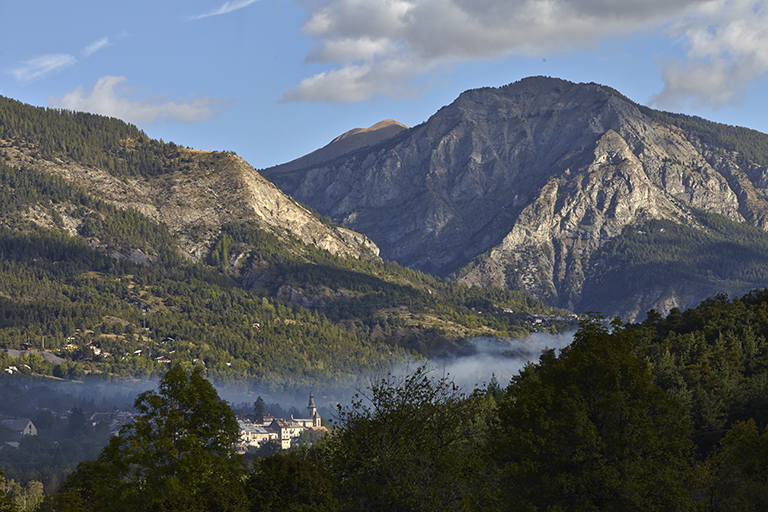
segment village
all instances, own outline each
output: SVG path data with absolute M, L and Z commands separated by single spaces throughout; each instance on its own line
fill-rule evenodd
M 324 425 L 315 405 L 313 394 L 310 394 L 306 418 L 278 418 L 266 413 L 260 415 L 250 414 L 237 417 L 239 437 L 234 449 L 241 454 L 245 454 L 248 450 L 262 448 L 273 442 L 276 449 L 286 450 L 302 442 L 312 443 L 327 433 L 328 429 Z M 132 412 L 117 410 L 109 412 L 82 412 L 85 422 L 93 426 L 103 423 L 107 426 L 111 436 L 119 435 L 122 427 L 133 422 Z M 38 429 L 30 418 L 0 418 L 0 427 L 13 431 L 19 438 L 38 435 Z M 0 442 L 0 450 L 7 448 L 18 448 L 19 440 Z M 67 419 L 67 414 L 61 415 L 61 419 Z
M 286 450 L 304 441 L 311 443 L 328 433 L 327 427 L 323 426 L 315 404 L 313 394 L 310 394 L 306 418 L 276 418 L 269 414 L 261 414 L 260 418 L 253 415 L 248 415 L 244 417 L 237 417 L 240 430 L 239 441 L 235 447 L 238 453 L 246 453 L 250 447 L 255 448 L 260 448 L 270 443 L 275 443 L 281 450 Z

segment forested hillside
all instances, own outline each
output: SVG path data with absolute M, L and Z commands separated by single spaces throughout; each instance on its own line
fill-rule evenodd
M 4 97 L 0 97 L 0 140 L 4 140 L 11 147 L 30 149 L 33 157 L 49 160 L 61 159 L 104 169 L 118 176 L 130 176 L 134 175 L 151 176 L 173 172 L 180 169 L 185 163 L 176 144 L 152 140 L 135 126 L 117 119 L 88 113 L 38 108 Z
M 508 510 L 627 511 L 761 511 L 768 507 L 768 409 L 766 403 L 768 376 L 768 290 L 757 290 L 740 298 L 715 297 L 685 312 L 675 310 L 665 318 L 652 310 L 643 324 L 609 323 L 597 314 L 582 320 L 572 344 L 560 351 L 546 350 L 504 386 L 494 381 L 476 390 L 461 390 L 441 370 L 422 366 L 403 376 L 391 374 L 375 381 L 339 409 L 332 432 L 310 447 L 300 447 L 255 461 L 252 467 L 228 453 L 233 421 L 198 370 L 189 373 L 177 366 L 162 378 L 157 392 L 146 392 L 136 401 L 137 421 L 93 460 L 82 463 L 37 510 L 133 510 L 140 502 L 148 510 L 209 510 L 225 503 L 227 510 L 403 511 L 407 510 L 462 511 Z M 169 461 L 161 447 L 174 447 L 178 457 Z M 203 417 L 206 428 L 195 430 Z
M 636 105 L 644 114 L 665 123 L 676 126 L 695 135 L 705 144 L 713 148 L 720 148 L 725 151 L 732 152 L 736 155 L 740 165 L 747 168 L 751 165 L 756 164 L 764 166 L 768 165 L 768 135 L 759 131 L 739 126 L 727 125 L 707 120 L 700 117 L 654 110 L 641 105 Z
M 590 270 L 590 284 L 586 289 L 587 296 L 600 298 L 583 301 L 581 307 L 585 310 L 598 310 L 598 304 L 619 304 L 626 299 L 627 290 L 649 290 L 648 294 L 665 294 L 671 289 L 680 300 L 677 305 L 683 307 L 687 298 L 705 295 L 715 295 L 724 290 L 733 290 L 743 295 L 753 288 L 753 283 L 768 283 L 768 268 L 764 256 L 768 251 L 768 234 L 760 228 L 737 222 L 720 215 L 691 210 L 692 226 L 665 220 L 655 220 L 625 227 L 621 234 L 604 245 L 592 256 Z
M 0 351 L 0 367 L 67 378 L 160 375 L 172 364 L 204 365 L 210 378 L 275 390 L 295 390 L 321 381 L 330 388 L 352 385 L 365 374 L 386 368 L 406 358 L 418 358 L 458 347 L 464 338 L 478 334 L 503 337 L 524 335 L 532 328 L 524 322 L 530 312 L 561 314 L 518 292 L 464 287 L 373 258 L 342 257 L 303 243 L 288 233 L 247 220 L 221 224 L 202 258 L 192 257 L 172 230 L 139 211 L 110 203 L 78 184 L 46 171 L 58 161 L 68 160 L 97 169 L 103 167 L 121 179 L 177 172 L 191 153 L 170 144 L 149 140 L 141 131 L 120 121 L 84 114 L 38 109 L 3 98 L 0 102 L 0 140 L 5 158 L 0 160 L 0 348 L 46 350 L 65 360 L 54 364 L 33 353 L 16 360 Z M 549 329 L 567 329 L 563 320 Z

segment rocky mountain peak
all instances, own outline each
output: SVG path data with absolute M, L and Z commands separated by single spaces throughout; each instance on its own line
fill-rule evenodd
M 332 140 L 329 144 L 303 157 L 279 166 L 281 173 L 287 173 L 291 171 L 319 165 L 360 149 L 378 144 L 393 137 L 409 127 L 392 119 L 388 119 L 379 122 L 367 128 L 355 128 L 346 132 Z
M 696 134 L 663 122 L 609 87 L 593 84 L 577 84 L 554 78 L 532 77 L 503 87 L 469 90 L 424 122 L 366 149 L 359 149 L 331 160 L 274 167 L 263 173 L 291 195 L 337 221 L 371 237 L 381 249 L 381 256 L 424 271 L 444 276 L 460 270 L 461 280 L 470 285 L 493 284 L 526 290 L 557 305 L 578 309 L 587 303 L 631 319 L 653 306 L 665 312 L 671 305 L 690 304 L 722 290 L 715 283 L 682 294 L 672 288 L 621 303 L 601 304 L 584 295 L 595 275 L 593 256 L 627 227 L 658 218 L 698 229 L 690 208 L 722 215 L 739 222 L 749 222 L 765 229 L 768 208 L 763 181 L 748 176 L 762 176 L 759 165 L 742 170 L 731 153 L 704 144 Z

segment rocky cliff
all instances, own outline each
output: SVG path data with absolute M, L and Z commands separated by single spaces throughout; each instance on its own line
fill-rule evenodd
M 768 225 L 768 167 L 746 163 L 730 150 L 705 144 L 696 134 L 660 120 L 610 88 L 594 84 L 576 84 L 557 79 L 534 77 L 500 88 L 469 90 L 423 123 L 371 146 L 306 166 L 286 164 L 262 172 L 292 196 L 377 242 L 383 257 L 437 275 L 458 275 L 463 282 L 474 285 L 492 284 L 524 289 L 557 305 L 578 310 L 588 304 L 632 320 L 653 306 L 665 313 L 672 307 L 687 307 L 716 292 L 744 292 L 715 281 L 697 284 L 668 282 L 643 289 L 627 290 L 625 299 L 607 303 L 587 294 L 599 272 L 596 252 L 628 227 L 659 218 L 701 230 L 691 211 L 711 212 L 765 229 Z M 751 282 L 732 286 L 748 288 L 762 283 Z

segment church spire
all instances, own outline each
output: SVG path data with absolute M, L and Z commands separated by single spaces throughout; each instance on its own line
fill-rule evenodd
M 320 426 L 320 418 L 317 412 L 313 396 L 313 392 L 310 392 L 309 404 L 307 408 L 308 414 L 308 418 L 313 419 L 313 426 Z

